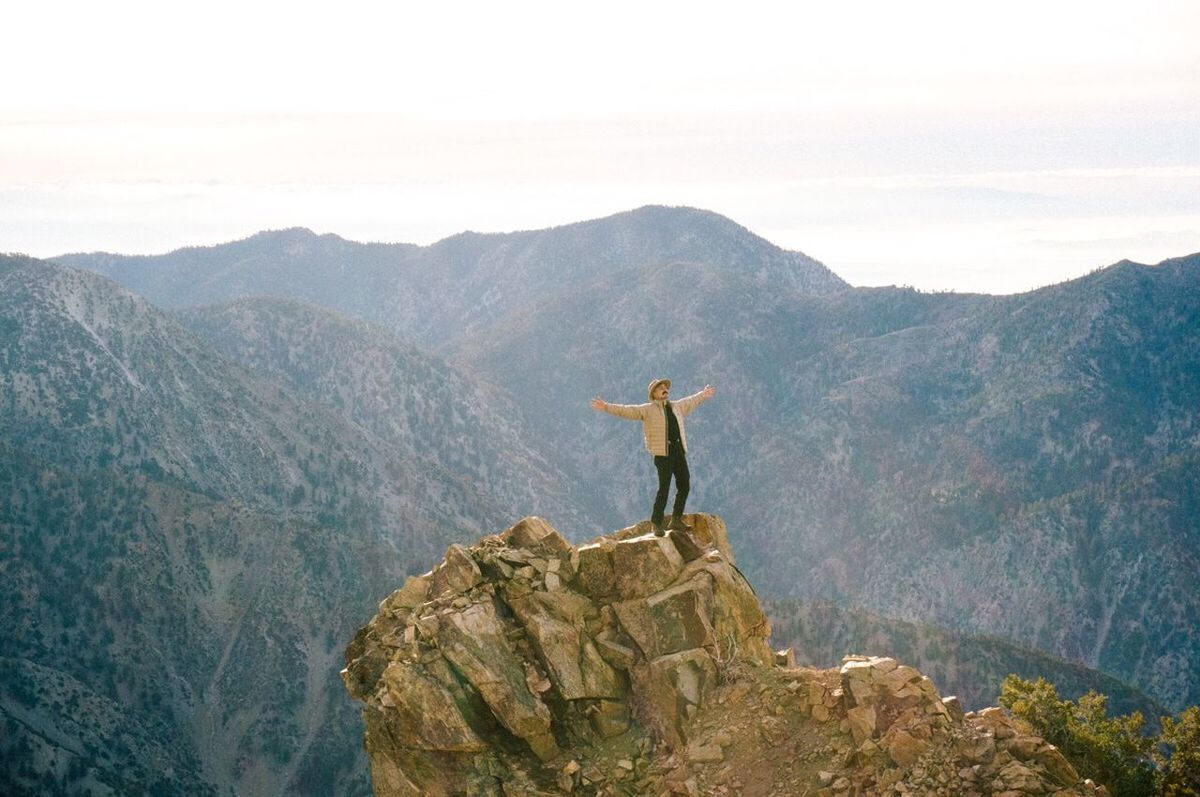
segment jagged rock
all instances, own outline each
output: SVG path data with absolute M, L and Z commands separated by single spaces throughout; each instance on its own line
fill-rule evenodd
M 438 597 L 465 592 L 478 584 L 483 578 L 479 567 L 470 554 L 462 545 L 454 544 L 448 549 L 443 563 L 432 571 L 432 579 L 431 592 L 434 597 Z
M 582 546 L 577 549 L 572 557 L 575 562 L 576 577 L 576 585 L 581 593 L 595 600 L 611 599 L 616 593 L 616 580 L 613 568 L 612 555 L 613 543 L 607 539 L 596 543 Z
M 380 604 L 380 611 L 402 611 L 406 613 L 419 606 L 427 600 L 429 595 L 431 580 L 430 574 L 409 577 L 403 586 L 392 593 Z
M 712 578 L 713 600 L 713 628 L 722 661 L 744 660 L 767 666 L 773 663 L 773 654 L 767 641 L 770 636 L 770 625 L 751 587 L 731 560 L 710 551 L 700 562 L 704 563 L 704 571 Z
M 1040 738 L 1028 736 L 1018 736 L 1004 742 L 1003 749 L 1014 757 L 1022 761 L 1028 761 L 1032 759 L 1040 748 L 1045 743 Z
M 560 606 L 560 617 L 553 614 L 545 604 L 544 593 L 535 593 L 510 602 L 510 606 L 535 644 L 538 652 L 548 671 L 550 679 L 563 698 L 570 700 L 606 697 L 615 699 L 626 692 L 616 672 L 601 656 L 594 641 L 588 637 L 582 627 L 562 618 L 561 614 L 574 615 L 571 609 Z
M 925 754 L 931 746 L 929 742 L 916 737 L 901 728 L 893 726 L 883 738 L 882 746 L 892 761 L 900 767 L 907 767 L 913 764 Z
M 670 540 L 680 555 L 684 562 L 691 562 L 701 557 L 704 553 L 704 549 L 687 531 L 673 530 L 668 535 Z
M 713 610 L 711 580 L 699 577 L 686 583 L 660 592 L 644 599 L 632 600 L 614 604 L 614 608 L 625 632 L 634 639 L 647 659 L 709 645 L 713 642 L 712 618 Z
M 598 700 L 592 707 L 588 714 L 592 727 L 602 738 L 611 738 L 624 733 L 629 730 L 631 721 L 628 705 L 622 701 L 614 700 Z
M 714 795 L 829 794 L 1097 795 L 1053 746 L 1027 734 L 1000 708 L 966 715 L 917 670 L 885 657 L 850 656 L 834 671 L 799 670 L 785 653 L 778 665 L 768 644 L 769 626 L 753 590 L 732 561 L 725 526 L 717 517 L 693 514 L 692 550 L 673 537 L 654 537 L 643 523 L 573 549 L 546 521 L 531 517 L 470 547 L 452 545 L 442 563 L 389 595 L 347 647 L 346 688 L 364 704 L 365 744 L 378 797 L 473 795 Z
M 485 750 L 488 746 L 467 723 L 464 713 L 448 690 L 418 667 L 403 661 L 394 661 L 386 667 L 381 679 L 379 704 L 390 709 L 383 718 L 393 740 L 402 746 L 420 749 L 464 752 Z
M 540 759 L 548 760 L 558 752 L 550 727 L 550 712 L 546 705 L 530 691 L 526 682 L 524 664 L 508 645 L 504 627 L 491 602 L 474 605 L 465 611 L 449 613 L 438 637 L 441 652 L 481 696 L 501 723 L 512 733 L 525 741 Z
M 1053 779 L 1061 786 L 1070 786 L 1080 781 L 1079 773 L 1066 759 L 1058 748 L 1046 742 L 1034 756 L 1034 761 Z
M 532 516 L 523 519 L 505 531 L 500 537 L 515 547 L 537 551 L 546 551 L 556 553 L 563 553 L 571 550 L 570 544 L 551 525 L 541 518 Z
M 861 744 L 864 740 L 872 738 L 875 734 L 876 728 L 876 712 L 873 706 L 867 705 L 859 705 L 847 710 L 847 718 L 848 728 L 854 738 L 856 744 Z
M 998 772 L 998 777 L 1007 787 L 1020 793 L 1028 793 L 1035 794 L 1040 793 L 1044 786 L 1041 778 L 1032 770 L 1021 762 L 1013 760 L 1006 765 Z
M 611 549 L 612 564 L 617 594 L 623 599 L 646 597 L 670 585 L 683 566 L 684 562 L 672 543 L 664 537 L 648 534 L 617 542 Z
M 658 737 L 672 746 L 680 746 L 686 742 L 686 727 L 703 703 L 705 697 L 716 683 L 717 675 L 716 664 L 705 650 L 693 649 L 658 657 L 648 663 L 635 667 L 632 673 L 634 686 L 639 695 L 635 710 L 635 717 Z
M 995 758 L 996 748 L 994 736 L 990 733 L 985 733 L 961 739 L 957 744 L 958 751 L 963 760 L 972 764 L 988 764 Z
M 637 659 L 637 654 L 633 649 L 607 637 L 601 637 L 596 640 L 599 654 L 612 666 L 621 670 L 627 671 L 633 666 Z
M 724 523 L 719 517 L 712 515 L 697 515 L 690 518 L 692 529 L 690 534 L 697 543 L 707 549 L 711 548 L 719 552 L 723 560 L 730 563 L 734 563 L 735 559 L 732 549 L 729 543 L 727 529 Z

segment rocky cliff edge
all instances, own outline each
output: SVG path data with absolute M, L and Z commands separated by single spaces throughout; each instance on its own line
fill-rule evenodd
M 713 515 L 690 515 L 693 531 L 656 538 L 643 523 L 574 548 L 544 520 L 532 516 L 470 547 L 452 545 L 441 564 L 392 593 L 347 648 L 343 679 L 351 695 L 364 703 L 365 741 L 376 795 L 812 795 L 1100 795 L 1106 792 L 1081 778 L 1057 750 L 998 708 L 964 714 L 953 697 L 942 698 L 923 674 L 890 658 L 848 656 L 839 669 L 796 668 L 787 652 L 772 653 L 768 645 L 769 625 L 752 588 L 735 566 L 723 522 Z

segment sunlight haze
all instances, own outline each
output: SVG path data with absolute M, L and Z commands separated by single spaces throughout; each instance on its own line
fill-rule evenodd
M 813 255 L 854 285 L 907 284 L 926 289 L 1013 292 L 1068 279 L 1123 258 L 1151 262 L 1200 250 L 1200 8 L 1194 2 L 961 4 L 614 3 L 587 9 L 563 3 L 214 3 L 188 7 L 121 1 L 105 4 L 46 2 L 8 10 L 10 38 L 0 56 L 7 81 L 0 100 L 0 247 L 44 257 L 80 250 L 150 253 L 241 238 L 263 228 L 303 226 L 353 239 L 427 244 L 465 229 L 500 232 L 569 223 L 650 204 L 691 205 L 719 212 L 781 246 Z

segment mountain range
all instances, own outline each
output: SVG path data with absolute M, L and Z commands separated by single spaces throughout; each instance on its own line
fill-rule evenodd
M 969 635 L 987 635 L 1111 675 L 1174 711 L 1200 700 L 1200 563 L 1197 558 L 1200 433 L 1200 255 L 1148 266 L 1125 262 L 1028 294 L 993 296 L 850 287 L 815 259 L 784 250 L 707 210 L 652 207 L 550 230 L 494 235 L 466 233 L 429 246 L 357 243 L 296 228 L 150 258 L 78 253 L 47 262 L 16 256 L 0 259 L 0 419 L 8 478 L 0 524 L 5 672 L 0 715 L 23 738 L 20 784 L 47 777 L 141 784 L 170 759 L 174 791 L 366 793 L 357 732 L 314 745 L 310 730 L 329 716 L 353 724 L 328 659 L 400 574 L 427 570 L 449 545 L 540 513 L 576 542 L 646 517 L 654 474 L 635 427 L 587 408 L 590 397 L 639 403 L 652 376 L 672 376 L 677 397 L 713 383 L 718 394 L 688 419 L 693 507 L 726 517 L 740 564 L 766 598 L 812 601 Z M 127 724 L 124 759 L 102 733 L 73 726 L 68 701 L 88 703 L 98 725 Z M 852 621 L 831 610 L 828 639 L 850 640 Z
M 427 246 L 358 243 L 300 228 L 261 233 L 228 245 L 180 250 L 161 257 L 128 257 L 106 254 L 79 254 L 54 258 L 57 262 L 102 273 L 164 308 L 208 304 L 248 296 L 277 296 L 324 306 L 344 315 L 379 324 L 404 338 L 426 346 L 438 346 L 452 340 L 475 338 L 516 312 L 572 291 L 603 273 L 613 273 L 629 267 L 670 261 L 715 262 L 751 277 L 757 284 L 806 293 L 831 293 L 849 286 L 826 267 L 803 254 L 780 249 L 726 218 L 707 211 L 685 208 L 648 207 L 602 219 L 542 230 L 504 234 L 463 233 Z
M 368 327 L 309 307 L 266 301 L 187 317 L 198 329 L 237 329 L 248 338 L 244 349 L 207 341 L 164 312 L 100 276 L 21 257 L 1 257 L 0 267 L 0 490 L 1 659 L 0 716 L 6 730 L 0 779 L 7 792 L 369 794 L 356 724 L 337 677 L 344 640 L 398 577 L 422 570 L 453 541 L 500 523 L 525 506 L 576 517 L 570 486 L 528 442 L 504 399 L 435 358 L 407 349 Z M 302 352 L 309 369 L 289 370 L 288 352 Z M 253 350 L 254 329 L 271 333 Z M 325 389 L 354 394 L 343 403 Z

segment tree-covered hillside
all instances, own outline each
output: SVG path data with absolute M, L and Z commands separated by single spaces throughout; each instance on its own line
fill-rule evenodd
M 35 793 L 70 793 L 89 781 L 106 784 L 116 793 L 196 794 L 242 793 L 368 794 L 356 739 L 357 715 L 346 702 L 337 674 L 344 639 L 403 573 L 393 552 L 383 543 L 355 539 L 340 531 L 264 513 L 108 469 L 75 476 L 8 445 L 0 445 L 0 581 L 2 585 L 0 655 L 7 663 L 0 688 L 0 713 L 9 731 L 3 742 L 8 781 Z

